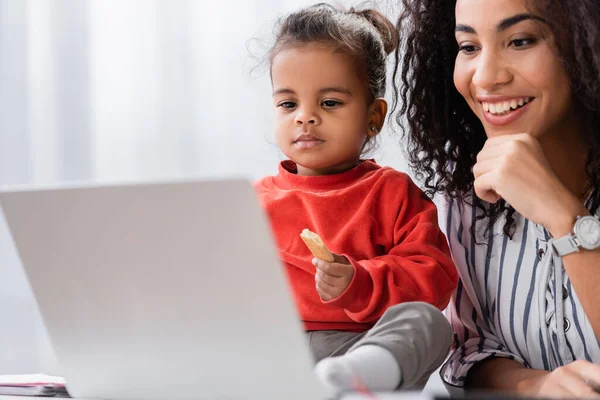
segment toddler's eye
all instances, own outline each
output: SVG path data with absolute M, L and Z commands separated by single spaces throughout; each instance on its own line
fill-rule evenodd
M 342 105 L 342 102 L 335 100 L 325 100 L 322 102 L 322 106 L 323 106 L 326 108 L 333 108 Z
M 278 107 L 281 107 L 287 109 L 291 109 L 295 108 L 297 104 L 294 102 L 290 101 L 286 101 L 279 104 Z

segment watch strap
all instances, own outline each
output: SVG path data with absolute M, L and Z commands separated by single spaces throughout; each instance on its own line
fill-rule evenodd
M 557 254 L 561 257 L 579 251 L 579 244 L 575 237 L 571 233 L 557 239 L 553 242 L 553 246 Z

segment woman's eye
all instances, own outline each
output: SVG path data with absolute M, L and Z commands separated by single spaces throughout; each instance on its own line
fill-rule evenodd
M 286 101 L 279 104 L 278 107 L 281 107 L 287 109 L 292 109 L 296 107 L 296 102 Z
M 511 45 L 517 48 L 528 46 L 533 44 L 537 41 L 534 39 L 526 38 L 522 38 L 520 39 L 515 39 L 510 42 L 510 46 Z
M 340 101 L 332 100 L 326 100 L 322 102 L 322 105 L 327 108 L 332 108 L 338 106 L 342 104 Z
M 465 54 L 471 54 L 478 50 L 478 49 L 476 46 L 472 45 L 463 45 L 459 47 L 459 51 Z

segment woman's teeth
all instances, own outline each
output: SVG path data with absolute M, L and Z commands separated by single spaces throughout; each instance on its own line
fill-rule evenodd
M 515 109 L 519 108 L 527 103 L 533 99 L 529 97 L 523 97 L 521 98 L 516 98 L 509 101 L 505 101 L 493 103 L 489 102 L 481 102 L 484 111 L 489 112 L 495 115 L 502 115 L 506 114 Z

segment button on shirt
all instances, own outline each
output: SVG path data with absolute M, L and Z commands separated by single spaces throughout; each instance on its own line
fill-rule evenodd
M 476 363 L 490 357 L 504 357 L 515 360 L 528 367 L 539 369 L 552 370 L 576 360 L 586 360 L 600 364 L 600 346 L 581 304 L 566 273 L 561 259 L 552 249 L 552 238 L 545 228 L 521 217 L 517 217 L 517 228 L 511 240 L 503 234 L 504 218 L 500 218 L 486 235 L 487 220 L 476 220 L 477 237 L 472 236 L 470 229 L 475 220 L 475 209 L 458 200 L 440 200 L 440 222 L 443 226 L 460 276 L 457 290 L 446 313 L 453 327 L 455 348 L 440 373 L 451 395 L 460 395 L 469 370 Z

